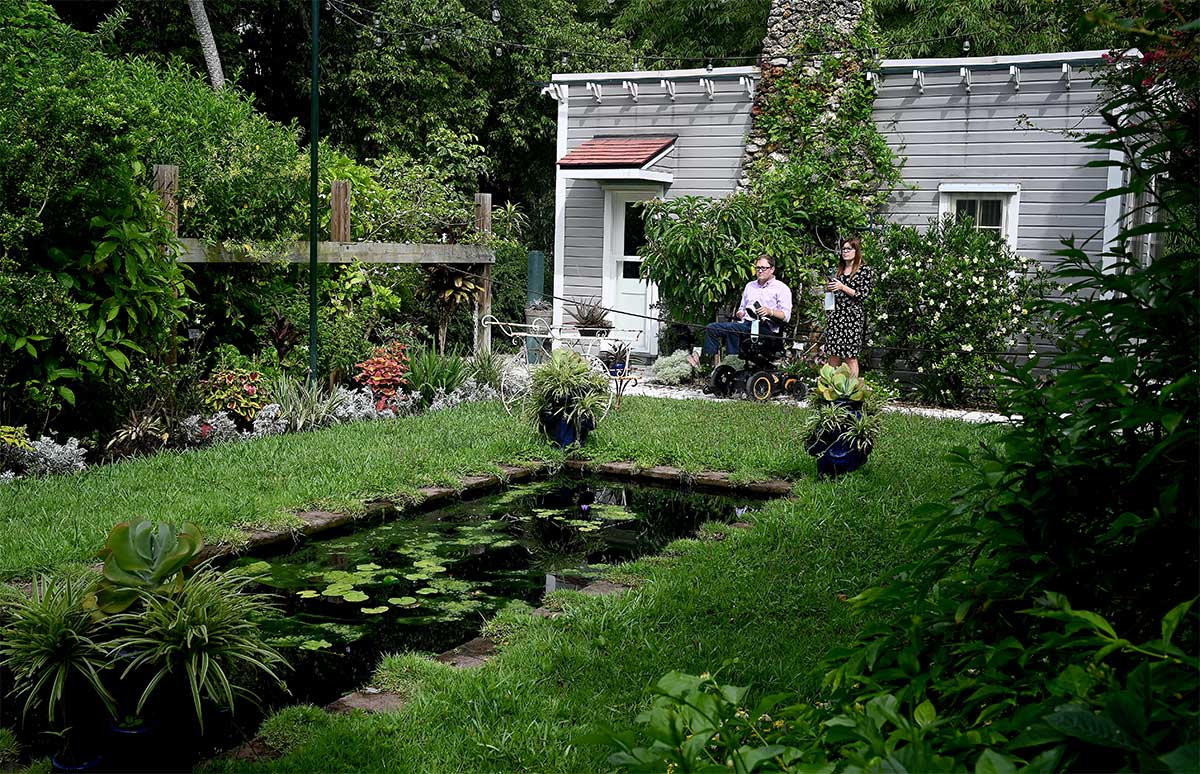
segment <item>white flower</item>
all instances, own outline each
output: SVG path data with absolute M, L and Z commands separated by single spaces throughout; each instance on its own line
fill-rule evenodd
M 920 373 L 924 373 L 924 369 L 922 365 L 917 368 L 917 372 Z
M 969 344 L 962 344 L 961 347 L 962 351 L 969 353 L 973 351 L 973 345 Z

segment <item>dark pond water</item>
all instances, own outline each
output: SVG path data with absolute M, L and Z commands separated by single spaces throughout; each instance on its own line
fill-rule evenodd
M 290 554 L 265 559 L 243 558 L 230 565 L 230 571 L 250 574 L 277 596 L 283 615 L 267 625 L 271 638 L 295 667 L 288 681 L 292 696 L 269 702 L 290 701 L 326 703 L 368 681 L 382 653 L 411 650 L 440 653 L 476 636 L 484 621 L 512 599 L 535 603 L 549 590 L 584 586 L 612 564 L 660 551 L 669 541 L 692 534 L 705 521 L 733 521 L 744 508 L 756 508 L 761 501 L 594 479 L 560 478 L 513 487 L 497 494 L 416 515 L 356 524 L 353 531 L 328 539 L 306 542 Z

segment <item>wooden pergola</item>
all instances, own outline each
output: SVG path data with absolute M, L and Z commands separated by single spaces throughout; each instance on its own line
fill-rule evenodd
M 491 276 L 496 254 L 487 246 L 467 244 L 367 242 L 352 242 L 350 236 L 350 182 L 334 181 L 331 187 L 330 240 L 317 243 L 317 261 L 323 264 L 435 264 L 476 266 L 482 289 L 478 304 L 476 327 L 478 345 L 484 352 L 491 349 L 491 327 L 481 322 L 491 314 Z M 198 264 L 225 264 L 254 263 L 261 260 L 242 248 L 221 243 L 209 245 L 199 239 L 184 237 L 179 239 L 184 249 L 176 258 L 179 263 Z M 154 170 L 154 185 L 161 198 L 173 230 L 178 234 L 178 201 L 179 167 L 174 165 L 155 165 Z M 475 197 L 475 229 L 484 233 L 490 232 L 492 225 L 492 194 L 479 192 Z M 309 259 L 309 244 L 306 240 L 289 243 L 280 259 L 294 263 L 307 263 Z

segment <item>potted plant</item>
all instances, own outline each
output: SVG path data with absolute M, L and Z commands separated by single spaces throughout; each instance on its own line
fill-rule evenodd
M 555 350 L 549 361 L 534 370 L 526 403 L 526 414 L 543 433 L 562 449 L 577 444 L 582 446 L 606 408 L 609 397 L 609 382 L 607 376 L 594 370 L 578 353 L 564 349 Z
M 620 376 L 624 375 L 628 368 L 631 346 L 626 342 L 618 341 L 614 341 L 612 349 L 604 353 L 601 357 L 608 369 L 611 376 Z
M 862 378 L 851 375 L 848 367 L 844 364 L 836 368 L 828 365 L 821 366 L 815 390 L 810 393 L 810 400 L 815 411 L 805 426 L 804 431 L 806 450 L 817 459 L 818 474 L 821 478 L 834 477 L 853 471 L 865 463 L 879 436 L 881 429 L 880 411 L 892 397 L 887 391 L 873 388 Z
M 101 765 L 101 738 L 97 732 L 104 726 L 96 720 L 116 712 L 115 701 L 102 676 L 108 667 L 104 625 L 92 617 L 83 602 L 95 581 L 91 576 L 80 574 L 63 578 L 35 577 L 31 595 L 14 594 L 5 598 L 7 624 L 0 632 L 0 664 L 12 674 L 14 695 L 24 698 L 23 717 L 39 707 L 45 707 L 51 734 L 60 738 L 60 747 L 52 762 L 57 770 L 88 770 Z
M 258 699 L 242 682 L 254 672 L 280 683 L 278 672 L 287 663 L 267 641 L 257 622 L 270 602 L 266 595 L 246 592 L 251 578 L 218 572 L 205 565 L 193 574 L 185 577 L 179 586 L 159 593 L 143 593 L 140 607 L 112 617 L 109 622 L 120 633 L 111 643 L 112 651 L 129 655 L 121 678 L 140 673 L 148 676 L 132 711 L 141 717 L 149 701 L 158 694 L 163 701 L 183 701 L 190 704 L 201 736 L 205 733 L 206 707 L 232 712 L 238 698 Z
M 605 336 L 614 326 L 608 318 L 608 311 L 596 297 L 574 302 L 572 312 L 576 327 L 582 336 Z

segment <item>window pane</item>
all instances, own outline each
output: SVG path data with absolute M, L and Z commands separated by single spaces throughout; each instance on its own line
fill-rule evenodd
M 622 278 L 629 280 L 640 280 L 640 261 L 622 261 Z
M 1000 200 L 996 199 L 987 199 L 979 201 L 979 212 L 977 220 L 978 226 L 982 228 L 994 228 L 999 229 L 1002 224 L 1002 204 Z
M 958 199 L 956 202 L 956 218 L 969 217 L 976 220 L 977 201 L 972 199 Z
M 641 249 L 645 242 L 645 233 L 641 207 L 632 202 L 626 202 L 624 218 L 623 255 L 640 255 Z

